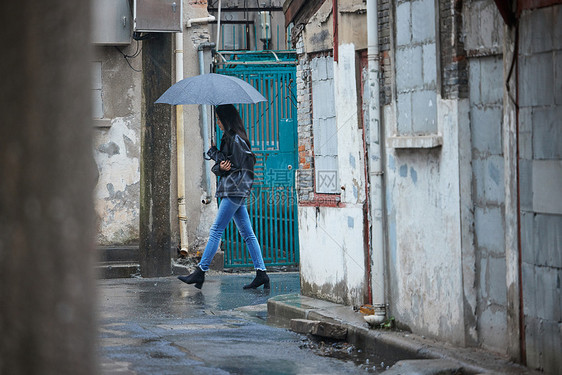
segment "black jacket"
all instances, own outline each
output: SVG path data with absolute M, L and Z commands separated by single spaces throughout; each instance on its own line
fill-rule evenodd
M 254 179 L 254 171 L 255 157 L 246 143 L 239 135 L 231 135 L 225 132 L 221 140 L 220 150 L 213 146 L 208 150 L 207 155 L 217 163 L 211 168 L 212 172 L 219 177 L 218 188 L 217 186 L 216 197 L 247 197 L 250 195 Z M 220 162 L 228 159 L 232 164 L 230 172 L 221 170 L 219 166 Z

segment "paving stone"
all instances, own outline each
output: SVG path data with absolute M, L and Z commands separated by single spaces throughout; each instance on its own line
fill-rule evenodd
M 305 334 L 309 334 L 312 332 L 313 328 L 317 326 L 317 325 L 321 322 L 317 320 L 299 319 L 291 319 L 290 324 L 290 329 L 295 332 Z
M 346 339 L 347 335 L 347 328 L 340 325 L 322 321 L 312 327 L 311 334 L 322 337 L 330 338 L 338 340 L 342 340 Z
M 427 359 L 423 360 L 404 360 L 398 362 L 388 370 L 383 373 L 386 375 L 403 375 L 407 374 L 412 375 L 430 375 L 453 374 L 462 374 L 462 367 L 460 364 L 453 361 L 437 359 Z

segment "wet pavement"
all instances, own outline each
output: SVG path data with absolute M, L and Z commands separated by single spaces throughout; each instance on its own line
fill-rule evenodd
M 208 276 L 201 291 L 172 277 L 149 279 L 124 279 L 100 280 L 98 284 L 101 372 L 105 374 L 361 374 L 368 373 L 349 360 L 332 358 L 321 355 L 305 336 L 271 324 L 267 322 L 267 300 L 274 296 L 296 293 L 300 290 L 298 273 L 271 273 L 271 290 L 243 290 L 242 286 L 253 280 L 253 274 L 225 274 Z

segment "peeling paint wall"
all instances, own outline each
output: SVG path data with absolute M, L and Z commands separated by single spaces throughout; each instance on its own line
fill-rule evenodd
M 444 140 L 442 147 L 431 149 L 387 149 L 386 177 L 387 189 L 386 195 L 388 239 L 389 291 L 391 310 L 397 321 L 417 332 L 460 344 L 466 342 L 465 331 L 462 256 L 461 240 L 463 228 L 459 200 L 461 189 L 465 189 L 459 180 L 459 128 L 467 125 L 468 116 L 467 103 L 451 100 L 439 100 L 437 106 L 437 119 L 439 128 Z M 385 111 L 385 127 L 388 134 L 395 128 L 393 106 L 386 106 Z
M 328 207 L 302 207 L 298 209 L 300 253 L 301 292 L 305 295 L 348 305 L 363 305 L 365 272 L 364 261 L 363 226 L 363 212 L 361 207 L 332 208 Z
M 93 148 L 99 174 L 98 182 L 95 191 L 95 207 L 98 219 L 97 245 L 110 245 L 114 246 L 134 244 L 138 243 L 139 231 L 140 159 L 140 123 L 141 73 L 134 71 L 127 63 L 122 54 L 112 47 L 96 47 L 94 60 L 101 63 L 101 87 L 103 118 L 94 120 L 94 137 Z M 132 55 L 136 49 L 136 41 L 129 46 L 121 49 L 127 54 Z M 140 71 L 140 57 L 130 60 L 131 65 Z

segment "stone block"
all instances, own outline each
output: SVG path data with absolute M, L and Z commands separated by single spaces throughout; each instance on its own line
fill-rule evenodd
M 299 319 L 291 319 L 290 324 L 290 329 L 295 332 L 305 334 L 309 334 L 312 332 L 313 328 L 317 326 L 317 325 L 321 322 L 317 320 Z
M 520 107 L 539 106 L 545 106 L 554 104 L 554 82 L 553 77 L 554 73 L 553 64 L 553 53 L 543 53 L 539 54 L 520 58 L 519 76 L 520 82 L 519 88 L 520 90 Z
M 543 368 L 545 374 L 551 374 L 560 373 L 562 366 L 562 356 L 559 354 L 562 353 L 562 324 L 557 321 L 542 321 L 542 333 L 541 338 L 544 344 L 543 347 L 542 358 L 543 362 L 541 367 Z
M 407 134 L 411 133 L 412 129 L 412 116 L 411 97 L 411 93 L 404 93 L 398 94 L 397 103 L 397 129 L 399 134 Z
M 480 260 L 479 264 L 480 268 L 478 272 L 479 278 L 479 295 L 482 300 L 487 301 L 488 299 L 487 277 L 488 273 L 488 257 L 483 255 Z
M 482 50 L 491 50 L 501 52 L 502 48 L 503 34 L 503 20 L 497 8 L 493 2 L 483 1 L 473 1 L 464 5 L 463 17 L 464 31 L 466 36 L 464 43 L 466 50 L 471 50 L 475 51 Z
M 561 188 L 562 174 L 562 160 L 534 160 L 532 163 L 532 203 L 533 211 L 540 213 L 556 214 L 558 215 L 562 214 L 562 192 Z
M 541 330 L 542 323 L 536 318 L 532 316 L 525 316 L 525 339 L 527 359 L 527 366 L 530 368 L 539 368 L 540 366 L 543 346 Z
M 450 374 L 457 374 L 462 373 L 463 369 L 461 363 L 443 359 L 417 359 L 415 360 L 403 360 L 399 361 L 388 370 L 384 371 L 384 375 L 401 375 L 406 374 L 427 375 Z
M 532 160 L 522 159 L 519 162 L 519 168 L 520 190 L 520 204 L 521 210 L 529 212 L 533 212 L 533 197 L 532 174 Z
M 553 35 L 553 49 L 558 50 L 562 49 L 562 6 L 557 6 L 552 8 L 553 14 L 553 29 L 552 27 Z
M 558 106 L 562 105 L 562 51 L 555 51 L 554 54 L 554 101 Z M 560 26 L 562 29 L 562 21 Z M 562 39 L 562 35 L 560 38 Z
M 527 159 L 529 160 L 533 158 L 533 144 L 532 121 L 532 108 L 525 108 L 520 110 L 519 117 L 519 155 L 521 159 Z
M 544 8 L 540 9 L 537 9 L 531 12 L 524 12 L 521 17 L 520 22 L 520 52 L 524 55 L 529 55 L 542 52 L 551 51 L 553 47 L 552 41 L 553 31 L 553 13 L 551 9 Z
M 529 264 L 523 262 L 521 266 L 522 272 L 523 299 L 524 314 L 527 316 L 536 316 L 536 291 L 535 268 L 533 264 Z
M 398 92 L 401 93 L 413 89 L 423 87 L 422 64 L 422 49 L 420 45 L 415 47 L 403 48 L 396 50 L 396 87 Z
M 485 201 L 490 203 L 501 204 L 505 202 L 504 181 L 504 160 L 502 156 L 489 156 L 484 162 L 484 193 Z
M 480 335 L 480 341 L 485 343 L 486 347 L 497 348 L 505 348 L 507 345 L 507 337 L 506 328 L 507 314 L 505 309 L 494 307 L 488 305 L 481 313 L 478 319 L 478 323 Z
M 471 129 L 471 134 L 473 146 L 479 153 L 488 154 L 499 155 L 503 154 L 502 141 L 502 112 L 501 107 L 475 107 L 473 106 L 470 111 Z
M 501 56 L 492 56 L 492 57 L 481 58 L 480 73 L 481 71 L 481 80 L 480 84 L 481 88 L 481 95 L 482 103 L 487 104 L 497 104 L 501 105 L 503 102 L 503 94 L 504 86 L 503 81 L 504 77 L 503 72 L 503 61 Z
M 533 237 L 533 245 L 536 255 L 536 264 L 540 266 L 554 267 L 555 268 L 562 269 L 562 216 L 558 215 L 548 215 L 536 214 L 534 216 Z
M 484 188 L 485 184 L 484 175 L 484 164 L 483 160 L 479 159 L 472 159 L 472 165 L 473 181 L 475 188 L 475 202 L 481 202 L 483 206 L 486 202 L 485 201 Z
M 506 271 L 506 263 L 505 258 L 498 258 L 490 257 L 488 260 L 488 271 L 489 301 L 495 304 L 502 306 L 506 306 L 507 304 Z
M 318 57 L 311 60 L 311 70 L 312 80 L 314 81 L 323 80 L 327 79 L 327 58 L 325 57 Z
M 536 255 L 534 241 L 535 226 L 534 223 L 534 213 L 526 212 L 522 212 L 520 217 L 521 221 L 521 238 L 522 260 L 523 262 L 531 264 L 535 264 L 536 260 Z
M 471 58 L 469 61 L 469 95 L 471 104 L 478 104 L 482 103 L 481 96 L 481 67 L 480 58 Z
M 552 321 L 559 321 L 561 317 L 560 314 L 560 287 L 557 282 L 558 274 L 558 270 L 550 267 L 535 267 L 536 286 L 534 292 L 535 296 L 537 317 Z
M 336 324 L 322 321 L 312 327 L 311 334 L 317 336 L 329 338 L 337 340 L 345 340 L 347 336 L 347 328 L 343 326 Z
M 436 17 L 435 14 L 435 2 L 432 0 L 420 0 L 411 2 L 412 32 L 412 42 L 416 43 L 427 42 L 434 42 L 436 38 L 435 35 L 436 31 L 435 22 Z
M 533 153 L 534 159 L 562 159 L 562 106 L 555 107 L 540 109 L 534 109 L 532 114 L 533 134 Z
M 397 5 L 396 11 L 396 42 L 397 46 L 407 45 L 411 43 L 411 29 L 410 6 L 410 2 L 404 2 Z
M 498 207 L 489 206 L 485 208 L 475 208 L 475 229 L 478 246 L 487 249 L 490 255 L 500 256 L 505 253 L 505 236 L 503 214 L 502 208 Z
M 423 65 L 422 67 L 423 79 L 423 83 L 426 88 L 434 88 L 436 85 L 437 79 L 436 44 L 433 43 L 422 46 Z
M 425 90 L 421 91 L 416 91 L 412 93 L 412 123 L 414 132 L 420 134 L 429 134 L 437 132 L 437 108 L 436 104 L 437 98 L 435 91 Z

